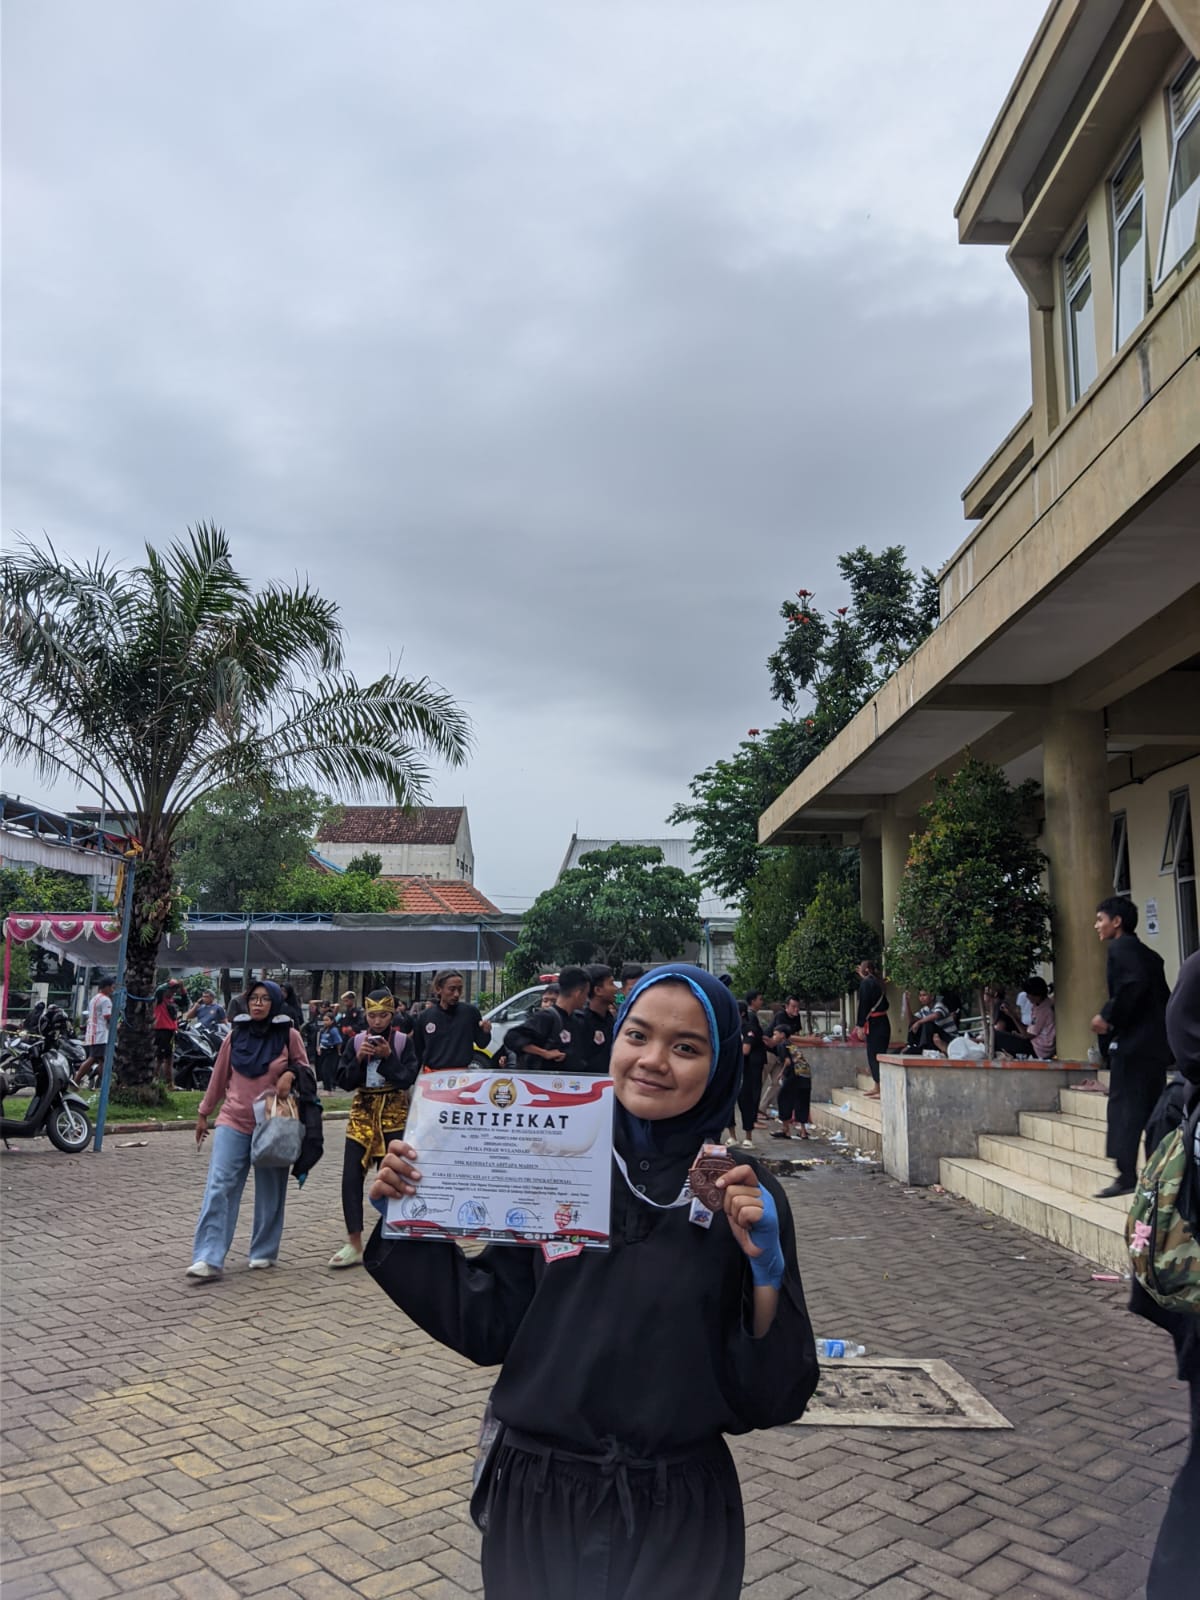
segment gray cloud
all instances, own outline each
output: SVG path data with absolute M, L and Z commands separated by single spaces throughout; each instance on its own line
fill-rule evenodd
M 762 663 L 775 638 L 779 600 L 801 583 L 834 600 L 835 556 L 855 543 L 905 542 L 916 563 L 938 564 L 963 537 L 957 492 L 1028 402 L 1024 305 L 998 254 L 955 245 L 951 205 L 1041 12 L 1040 0 L 928 0 L 917 18 L 879 2 L 842 17 L 789 3 L 414 5 L 222 4 L 188 12 L 133 0 L 108 8 L 52 0 L 7 19 L 5 63 L 4 527 L 49 532 L 62 549 L 133 554 L 204 516 L 226 524 L 245 568 L 264 576 L 306 571 L 344 605 L 359 671 L 390 654 L 448 684 L 475 716 L 479 749 L 470 770 L 439 780 L 439 798 L 469 801 L 483 888 L 526 898 L 549 880 L 571 831 L 654 833 L 691 775 L 771 715 Z

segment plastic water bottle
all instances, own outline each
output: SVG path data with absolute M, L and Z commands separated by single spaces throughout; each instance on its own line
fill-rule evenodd
M 816 1346 L 818 1357 L 825 1360 L 855 1359 L 862 1357 L 867 1353 L 863 1345 L 836 1339 L 817 1339 Z

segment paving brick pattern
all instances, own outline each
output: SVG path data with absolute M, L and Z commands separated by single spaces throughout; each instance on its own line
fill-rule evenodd
M 246 1217 L 224 1283 L 194 1287 L 183 1278 L 207 1161 L 185 1137 L 154 1139 L 141 1149 L 116 1134 L 100 1159 L 25 1146 L 0 1156 L 3 1250 L 3 1598 L 142 1599 L 458 1600 L 481 1592 L 476 1535 L 465 1513 L 473 1439 L 492 1376 L 443 1351 L 391 1309 L 362 1273 L 331 1274 L 324 1264 L 339 1241 L 337 1140 L 303 1192 L 290 1194 L 282 1266 L 269 1274 L 245 1270 Z M 862 1339 L 871 1354 L 946 1358 L 1016 1425 L 1011 1432 L 872 1431 L 789 1427 L 734 1442 L 749 1518 L 745 1600 L 926 1600 L 1130 1600 L 1143 1592 L 1147 1561 L 1185 1436 L 1184 1405 L 1166 1338 L 1124 1312 L 1124 1290 L 1091 1283 L 1091 1266 L 949 1196 L 906 1192 L 888 1179 L 841 1162 L 788 1182 L 817 1331 Z

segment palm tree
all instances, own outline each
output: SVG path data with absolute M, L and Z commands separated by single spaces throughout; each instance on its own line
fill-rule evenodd
M 79 565 L 26 541 L 0 560 L 0 755 L 29 762 L 43 779 L 72 777 L 106 799 L 109 812 L 129 816 L 141 847 L 135 885 L 128 962 L 128 988 L 135 997 L 152 994 L 160 939 L 179 912 L 173 880 L 172 837 L 191 805 L 222 785 L 237 784 L 265 794 L 285 785 L 314 781 L 349 799 L 385 792 L 400 806 L 423 801 L 428 787 L 427 755 L 460 765 L 471 747 L 468 719 L 445 692 L 427 679 L 409 680 L 392 671 L 362 685 L 343 667 L 343 631 L 336 606 L 305 584 L 269 585 L 255 593 L 234 567 L 224 531 L 202 523 L 163 552 L 147 545 L 145 564 L 123 568 L 104 556 Z M 154 1091 L 151 1006 L 137 1001 L 129 1005 L 118 1042 L 117 1071 L 123 1085 L 150 1100 Z

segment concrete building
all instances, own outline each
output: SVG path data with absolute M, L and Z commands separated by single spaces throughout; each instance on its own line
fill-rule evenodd
M 1198 942 L 1193 813 L 1200 795 L 1200 37 L 1199 0 L 1053 0 L 965 186 L 956 210 L 962 243 L 1002 246 L 1028 297 L 1032 405 L 963 492 L 969 534 L 940 575 L 941 619 L 931 636 L 760 819 L 762 843 L 800 842 L 820 835 L 861 842 L 863 913 L 887 935 L 919 807 L 931 797 L 934 775 L 953 769 L 967 751 L 1001 765 L 1014 781 L 1034 776 L 1045 793 L 1041 837 L 1057 911 L 1055 976 L 1060 1057 L 1082 1059 L 1092 1040 L 1088 1024 L 1104 992 L 1104 958 L 1091 926 L 1097 900 L 1119 887 L 1140 905 L 1144 937 L 1164 956 L 1169 977 Z
M 393 805 L 341 806 L 333 819 L 321 826 L 315 843 L 320 854 L 336 866 L 344 868 L 350 860 L 366 851 L 381 856 L 382 876 L 390 878 L 422 877 L 473 882 L 475 863 L 466 807 L 416 807 L 405 809 Z

